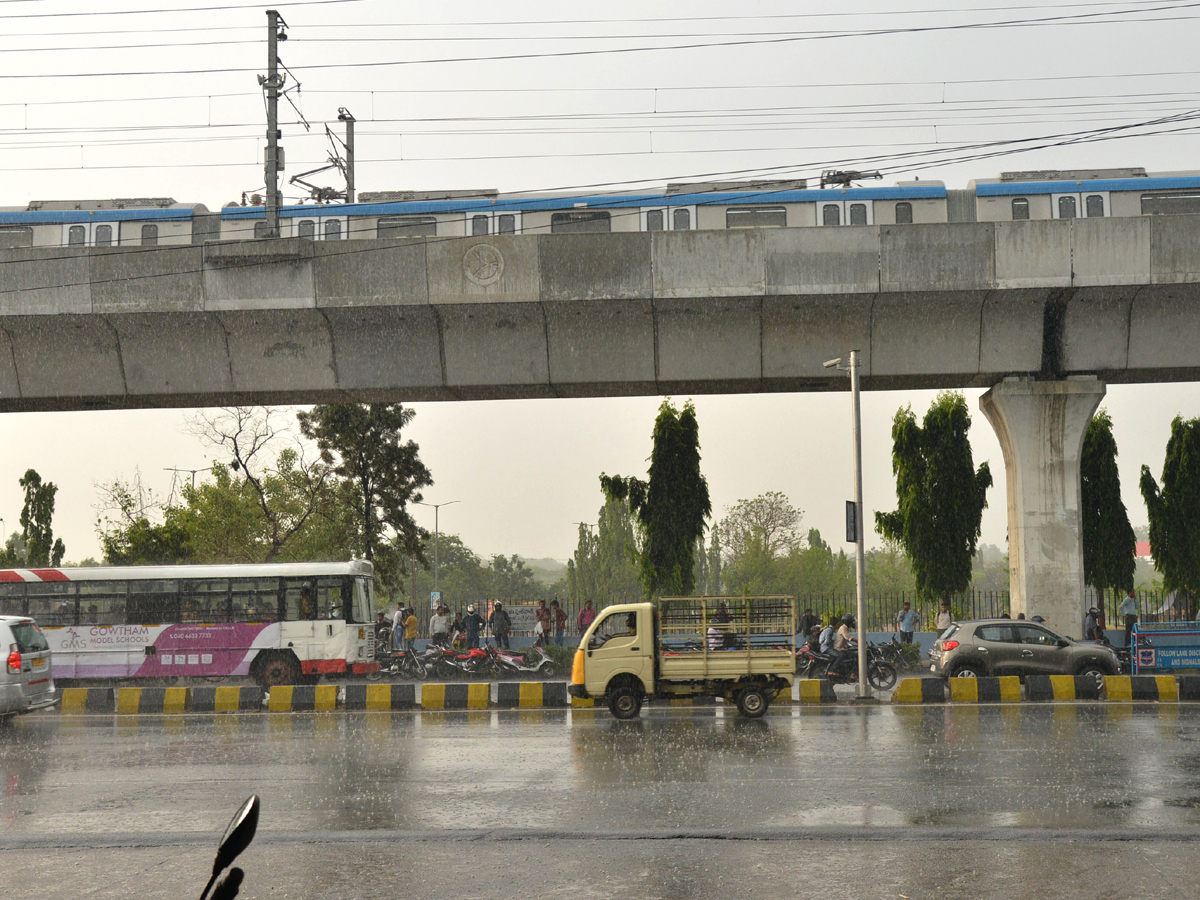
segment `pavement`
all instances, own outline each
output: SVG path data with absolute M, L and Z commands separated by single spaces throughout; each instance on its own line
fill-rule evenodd
M 447 897 L 698 898 L 789 897 L 815 889 L 831 897 L 970 898 L 1190 896 L 1200 858 L 1200 705 L 1076 704 L 779 707 L 751 722 L 714 709 L 653 709 L 634 722 L 616 722 L 605 711 L 575 710 L 110 716 L 33 714 L 0 731 L 0 850 L 14 895 L 50 900 L 80 897 L 198 895 L 228 816 L 253 791 L 264 801 L 259 836 L 243 858 L 248 878 L 242 896 L 266 898 Z

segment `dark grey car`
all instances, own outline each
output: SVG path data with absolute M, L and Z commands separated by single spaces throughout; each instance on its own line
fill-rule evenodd
M 1016 675 L 1115 675 L 1119 673 L 1119 664 L 1115 651 L 1106 645 L 1090 642 L 1077 642 L 1061 636 L 1040 624 L 1022 620 L 992 619 L 954 623 L 940 635 L 930 654 L 932 674 L 945 677 L 970 677 Z

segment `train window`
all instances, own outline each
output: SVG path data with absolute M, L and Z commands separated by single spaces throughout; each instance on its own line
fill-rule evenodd
M 96 246 L 111 246 L 113 243 L 113 231 L 111 225 L 97 225 L 95 231 L 95 242 Z
M 822 209 L 822 225 L 827 226 L 836 226 L 841 224 L 840 219 L 840 205 L 836 204 L 823 204 Z
M 69 227 L 68 236 L 68 245 L 73 246 L 83 246 L 86 242 L 86 227 L 81 225 L 73 225 Z
M 726 210 L 726 228 L 730 229 L 743 228 L 773 227 L 786 227 L 786 210 L 781 207 L 764 207 L 762 208 L 730 208 Z
M 672 212 L 672 230 L 691 230 L 691 210 L 687 208 L 675 208 Z
M 659 209 L 648 210 L 646 214 L 646 231 L 660 231 L 664 230 L 664 211 Z
M 377 224 L 377 237 L 382 238 L 425 237 L 437 236 L 437 219 L 432 216 L 406 216 L 402 217 L 381 217 Z
M 268 225 L 266 221 L 256 221 L 254 224 L 254 239 L 260 239 L 267 238 L 269 235 Z
M 864 225 L 868 224 L 867 217 L 867 208 L 865 203 L 851 203 L 849 206 L 849 225 Z
M 1200 191 L 1193 190 L 1189 191 L 1179 191 L 1154 194 L 1142 194 L 1141 199 L 1141 215 L 1188 214 L 1200 214 Z
M 1072 195 L 1066 195 L 1058 197 L 1058 218 L 1063 219 L 1068 219 L 1077 217 L 1077 203 L 1076 198 Z
M 1097 194 L 1090 194 L 1085 197 L 1084 205 L 1086 217 L 1102 217 L 1105 215 L 1104 202 L 1104 196 Z
M 572 212 L 553 213 L 551 219 L 551 233 L 606 233 L 611 231 L 611 214 L 606 211 L 580 211 Z
M 489 234 L 489 217 L 485 214 L 481 215 L 473 215 L 471 221 L 471 234 L 474 236 L 485 236 Z
M 1014 198 L 1011 204 L 1013 221 L 1030 219 L 1029 203 L 1028 198 Z
M 22 247 L 31 247 L 33 243 L 33 226 L 9 226 L 0 228 L 0 249 L 6 249 Z
M 297 233 L 300 238 L 310 240 L 315 240 L 316 236 L 316 229 L 315 222 L 309 218 L 298 222 L 298 229 Z
M 340 240 L 342 236 L 342 222 L 338 219 L 326 219 L 323 224 L 323 235 L 325 240 Z
M 153 246 L 158 244 L 158 226 L 155 224 L 145 224 L 141 225 L 140 242 L 142 246 Z
M 895 220 L 897 224 L 912 224 L 913 220 L 913 214 L 912 203 L 905 201 L 895 203 Z
M 513 214 L 502 214 L 498 216 L 498 221 L 497 234 L 516 234 L 516 216 Z

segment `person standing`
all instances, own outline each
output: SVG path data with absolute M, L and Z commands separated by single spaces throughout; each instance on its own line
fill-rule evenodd
M 435 645 L 446 646 L 449 641 L 449 630 L 450 622 L 449 618 L 446 614 L 446 607 L 438 607 L 435 613 L 430 619 L 429 626 L 430 638 Z
M 1100 613 L 1096 607 L 1092 607 L 1088 611 L 1083 624 L 1083 637 L 1085 641 L 1098 641 L 1099 637 L 1097 633 L 1099 627 Z
M 465 641 L 466 630 L 461 611 L 455 613 L 455 617 L 449 628 L 451 646 L 457 649 L 465 649 L 466 644 Z
M 593 601 L 587 600 L 584 606 L 579 612 L 577 618 L 577 623 L 578 631 L 581 636 L 585 633 L 595 619 L 597 614 L 593 606 Z
M 469 604 L 467 608 L 467 616 L 463 619 L 463 623 L 466 629 L 466 645 L 468 650 L 475 649 L 479 646 L 479 634 L 486 624 L 484 620 L 478 613 L 475 604 Z
M 559 647 L 564 647 L 564 641 L 565 629 L 568 619 L 567 615 L 560 605 L 558 599 L 553 599 L 550 605 L 553 614 L 554 634 L 554 644 Z
M 814 626 L 818 626 L 820 623 L 819 619 L 813 613 L 812 608 L 806 608 L 803 615 L 800 619 L 798 625 L 798 634 L 802 635 L 806 640 Z
M 395 612 L 392 617 L 392 644 L 394 649 L 398 650 L 402 648 L 402 640 L 404 635 L 405 609 L 402 603 L 397 603 Z
M 916 611 L 911 609 L 909 602 L 905 601 L 901 610 L 897 613 L 896 622 L 900 635 L 900 640 L 902 644 L 906 643 L 911 644 L 913 641 L 916 624 L 920 617 Z
M 1137 620 L 1138 612 L 1138 605 L 1135 593 L 1131 588 L 1118 607 L 1118 613 L 1123 619 L 1125 639 L 1125 646 L 1130 648 L 1132 629 Z
M 404 641 L 404 646 L 407 651 L 412 652 L 415 650 L 415 640 L 417 636 L 419 624 L 413 607 L 405 610 L 405 617 L 402 630 Z
M 939 634 L 945 631 L 952 624 L 953 620 L 948 604 L 944 602 L 941 605 L 940 610 L 936 618 L 935 626 Z
M 509 634 L 511 627 L 511 620 L 508 614 L 504 609 L 501 601 L 495 601 L 489 620 L 489 626 L 496 641 L 497 648 L 510 649 Z
M 549 639 L 551 632 L 551 614 L 549 609 L 547 608 L 545 600 L 538 600 L 538 606 L 535 611 L 536 622 L 535 627 L 535 634 L 536 638 L 535 645 L 540 646 L 544 645 Z

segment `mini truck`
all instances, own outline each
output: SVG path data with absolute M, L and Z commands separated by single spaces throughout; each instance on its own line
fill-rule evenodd
M 638 715 L 644 701 L 714 695 L 735 704 L 743 717 L 760 718 L 779 692 L 790 689 L 795 677 L 794 631 L 794 604 L 791 597 L 736 597 L 662 598 L 657 606 L 646 602 L 605 607 L 584 634 L 574 658 L 570 695 L 577 698 L 603 700 L 617 719 L 632 719 Z

